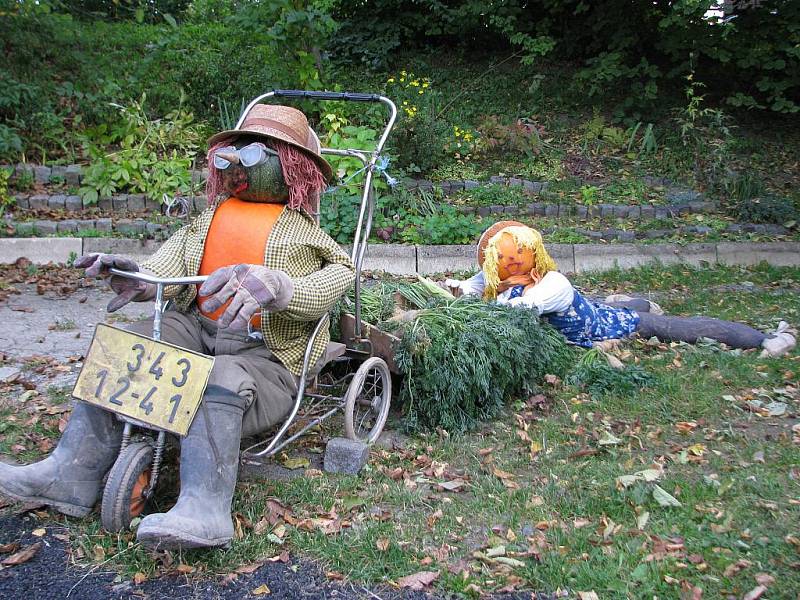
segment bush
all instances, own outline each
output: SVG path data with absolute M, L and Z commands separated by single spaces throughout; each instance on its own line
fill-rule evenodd
M 121 120 L 114 126 L 100 125 L 86 137 L 86 150 L 91 159 L 91 163 L 84 173 L 81 193 L 87 202 L 94 203 L 101 197 L 107 197 L 118 191 L 142 192 L 153 198 L 161 199 L 164 194 L 171 195 L 189 192 L 191 180 L 190 168 L 197 153 L 201 137 L 199 127 L 193 123 L 193 115 L 180 108 L 168 114 L 162 119 L 149 120 L 144 108 L 146 97 L 143 93 L 139 101 L 132 101 L 129 107 L 117 106 Z M 113 152 L 106 151 L 109 144 L 119 148 Z
M 769 194 L 747 199 L 733 199 L 728 206 L 728 212 L 735 218 L 744 222 L 758 223 L 785 224 L 796 223 L 800 217 L 800 212 L 790 199 Z

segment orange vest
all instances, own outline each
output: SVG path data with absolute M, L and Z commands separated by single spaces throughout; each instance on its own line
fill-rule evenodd
M 205 240 L 203 256 L 199 270 L 199 275 L 209 275 L 221 267 L 240 264 L 250 264 L 263 265 L 267 242 L 273 227 L 286 205 L 279 204 L 248 202 L 232 197 L 219 205 L 215 212 Z M 222 306 L 210 314 L 200 309 L 201 314 L 216 321 L 230 303 L 230 299 Z M 262 317 L 258 313 L 251 321 L 253 329 L 259 331 Z M 198 295 L 197 301 L 199 308 L 204 298 Z

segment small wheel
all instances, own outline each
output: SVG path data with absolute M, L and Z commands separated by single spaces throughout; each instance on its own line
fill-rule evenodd
M 108 476 L 104 490 L 101 508 L 101 521 L 104 528 L 110 532 L 118 532 L 128 529 L 132 520 L 142 514 L 148 498 L 143 493 L 149 488 L 153 454 L 153 446 L 149 441 L 130 443 L 119 455 Z
M 344 413 L 345 419 L 345 434 L 349 439 L 369 443 L 376 441 L 382 431 L 387 419 L 391 400 L 391 376 L 386 362 L 378 357 L 370 357 L 357 370 L 346 392 Z

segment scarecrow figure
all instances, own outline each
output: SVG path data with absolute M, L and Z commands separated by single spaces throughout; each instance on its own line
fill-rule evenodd
M 544 248 L 542 237 L 538 231 L 514 221 L 501 221 L 488 228 L 481 237 L 478 246 L 478 263 L 482 270 L 466 281 L 448 280 L 444 284 L 463 294 L 483 295 L 485 299 L 512 306 L 535 308 L 543 318 L 564 335 L 570 343 L 586 347 L 608 340 L 618 340 L 636 334 L 647 339 L 655 337 L 663 341 L 681 341 L 693 343 L 704 336 L 735 348 L 763 348 L 762 356 L 778 357 L 788 353 L 797 343 L 787 323 L 782 321 L 775 333 L 766 334 L 743 324 L 705 317 L 665 316 L 658 305 L 645 299 L 619 295 L 609 296 L 602 302 L 586 298 L 557 270 L 556 264 Z
M 178 309 L 165 312 L 162 323 L 162 341 L 216 357 L 201 407 L 181 445 L 180 475 L 181 489 L 177 504 L 168 512 L 146 516 L 137 529 L 137 539 L 147 545 L 168 548 L 214 547 L 228 544 L 234 532 L 230 509 L 236 481 L 240 438 L 258 434 L 284 419 L 293 405 L 305 347 L 316 322 L 352 284 L 355 270 L 348 256 L 311 218 L 317 212 L 320 194 L 333 173 L 320 154 L 320 143 L 302 112 L 286 106 L 256 105 L 247 115 L 240 129 L 216 134 L 209 141 L 208 209 L 169 238 L 141 267 L 125 257 L 93 253 L 75 261 L 90 276 L 108 277 L 110 268 L 148 272 L 160 277 L 210 276 L 202 286 L 171 286 L 164 291 Z M 99 499 L 103 479 L 119 454 L 123 424 L 111 413 L 78 401 L 56 450 L 46 460 L 27 466 L 0 465 L 0 492 L 16 500 L 48 504 L 66 515 L 85 516 Z M 117 295 L 107 308 L 112 312 L 129 302 L 153 299 L 154 285 L 112 275 L 108 281 Z M 313 344 L 311 365 L 320 359 L 328 342 L 326 326 Z M 130 331 L 150 336 L 152 319 L 130 325 Z

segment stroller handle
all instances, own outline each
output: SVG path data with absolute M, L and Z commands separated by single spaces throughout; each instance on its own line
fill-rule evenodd
M 284 97 L 308 99 L 323 100 L 338 100 L 364 102 L 382 102 L 382 97 L 377 94 L 355 93 L 347 92 L 312 91 L 300 90 L 274 90 L 273 95 L 277 97 Z

